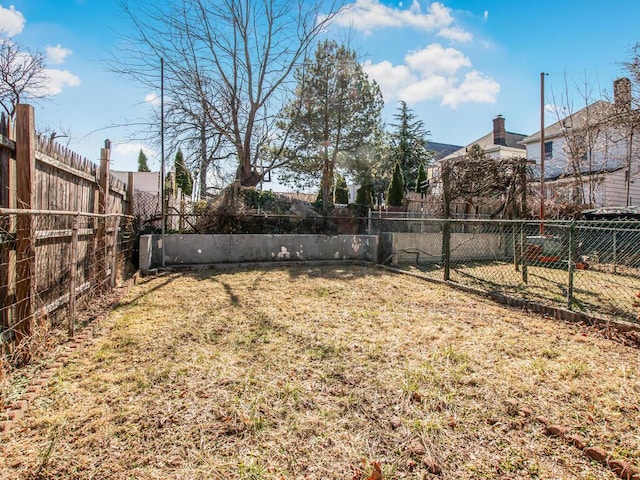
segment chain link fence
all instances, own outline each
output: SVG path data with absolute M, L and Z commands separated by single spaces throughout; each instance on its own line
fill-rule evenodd
M 640 221 L 580 221 L 571 222 L 549 221 L 542 225 L 538 222 L 527 221 L 419 219 L 415 218 L 370 218 L 369 223 L 370 233 L 380 233 L 383 247 L 383 261 L 393 265 L 418 268 L 429 278 L 454 282 L 490 293 L 497 293 L 550 306 L 563 308 L 595 316 L 637 322 L 640 303 Z
M 0 209 L 0 296 L 3 300 L 0 310 L 0 359 L 11 366 L 28 362 L 66 335 L 73 335 L 75 329 L 100 309 L 100 300 L 106 300 L 111 290 L 134 271 L 133 256 L 136 235 L 131 217 L 120 215 L 105 215 L 63 212 Z

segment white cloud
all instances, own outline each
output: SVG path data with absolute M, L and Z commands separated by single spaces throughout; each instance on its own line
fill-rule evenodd
M 47 58 L 51 64 L 61 64 L 65 62 L 66 57 L 72 54 L 72 50 L 65 48 L 59 44 L 55 46 L 48 45 L 45 47 Z
M 459 50 L 452 48 L 443 48 L 440 44 L 434 43 L 421 50 L 408 54 L 405 58 L 407 65 L 413 70 L 418 71 L 423 75 L 441 74 L 450 75 L 454 75 L 461 67 L 471 67 L 471 61 Z
M 69 71 L 65 70 L 47 68 L 43 68 L 33 79 L 30 83 L 31 87 L 26 88 L 27 93 L 35 97 L 43 97 L 55 95 L 61 93 L 64 87 L 80 86 L 80 78 Z M 26 67 L 32 60 L 30 53 L 24 52 L 18 52 L 15 59 L 15 64 L 23 63 Z
M 378 0 L 356 0 L 355 3 L 349 5 L 340 10 L 333 20 L 337 25 L 350 27 L 356 30 L 371 33 L 377 29 L 389 27 L 412 27 L 430 31 L 451 26 L 454 20 L 451 13 L 451 9 L 438 2 L 431 3 L 424 14 L 418 0 L 414 0 L 409 9 L 404 9 L 401 2 L 398 9 L 384 5 Z
M 471 33 L 465 31 L 459 27 L 447 27 L 441 29 L 436 35 L 439 37 L 445 38 L 453 42 L 460 43 L 466 43 L 472 41 L 473 37 Z
M 394 65 L 387 60 L 377 63 L 365 62 L 364 67 L 366 73 L 378 83 L 386 100 L 397 99 L 404 100 L 412 104 L 423 101 L 439 101 L 441 105 L 456 108 L 463 103 L 494 103 L 500 91 L 500 83 L 476 70 L 469 71 L 463 76 L 460 70 L 472 67 L 471 61 L 461 52 L 452 48 L 444 48 L 438 44 L 432 44 L 423 49 L 405 56 L 405 65 Z
M 157 154 L 152 147 L 142 143 L 132 143 L 125 140 L 116 140 L 112 145 L 112 158 L 117 159 L 124 157 L 130 157 L 135 156 L 136 161 L 140 151 L 141 149 L 148 158 Z
M 394 66 L 390 62 L 386 60 L 376 64 L 366 61 L 363 66 L 364 71 L 372 78 L 376 80 L 383 92 L 396 92 L 403 88 L 408 84 L 414 84 L 418 79 L 413 75 L 408 67 L 404 65 Z
M 408 85 L 399 92 L 399 98 L 406 99 L 411 104 L 423 101 L 436 100 L 443 97 L 445 95 L 451 90 L 451 84 L 452 80 L 443 76 L 437 75 L 433 75 Z
M 485 21 L 488 20 L 489 16 L 489 12 L 486 10 L 485 9 L 483 16 L 483 18 Z
M 4 31 L 6 35 L 10 37 L 18 34 L 23 31 L 26 21 L 22 13 L 16 10 L 12 4 L 8 9 L 1 6 L 0 4 L 0 30 Z
M 544 107 L 545 112 L 548 112 L 553 114 L 554 115 L 558 118 L 563 118 L 569 115 L 568 107 L 564 106 L 555 104 L 545 104 Z
M 42 73 L 44 78 L 43 86 L 37 91 L 32 93 L 45 96 L 56 95 L 61 93 L 64 87 L 72 87 L 79 86 L 81 82 L 79 77 L 66 70 L 53 69 L 45 68 Z
M 145 97 L 144 102 L 150 104 L 154 106 L 160 106 L 161 100 L 159 95 L 155 92 L 149 92 Z
M 466 74 L 464 80 L 460 86 L 453 88 L 442 97 L 442 105 L 448 105 L 455 109 L 462 103 L 495 103 L 496 98 L 500 91 L 500 84 L 493 79 L 484 75 L 480 72 L 474 70 Z

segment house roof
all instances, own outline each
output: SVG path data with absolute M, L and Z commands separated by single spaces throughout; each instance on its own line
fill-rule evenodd
M 573 174 L 570 166 L 566 161 L 550 160 L 545 160 L 545 180 L 555 180 L 572 176 Z M 606 161 L 599 161 L 595 160 L 591 166 L 583 166 L 580 170 L 581 175 L 596 175 L 614 172 L 624 168 L 619 161 L 612 160 Z M 540 173 L 538 164 L 535 165 L 534 179 L 539 181 Z
M 561 119 L 544 129 L 545 138 L 550 140 L 556 137 L 563 135 L 567 128 L 579 128 L 583 127 L 588 123 L 595 125 L 610 117 L 615 112 L 615 108 L 613 104 L 603 100 L 599 100 Z M 540 131 L 539 131 L 521 140 L 524 145 L 540 141 Z
M 619 207 L 604 207 L 596 209 L 583 211 L 582 214 L 585 219 L 592 220 L 636 220 L 640 219 L 640 207 L 636 206 L 621 206 Z
M 443 158 L 454 158 L 466 155 L 467 152 L 467 148 L 473 145 L 478 145 L 488 154 L 505 151 L 505 153 L 513 149 L 511 153 L 516 154 L 521 151 L 525 150 L 525 146 L 520 143 L 527 135 L 509 132 L 505 132 L 505 141 L 506 145 L 499 145 L 494 143 L 494 134 L 492 130 L 491 132 L 476 140 L 470 143 L 466 147 L 461 147 Z
M 450 154 L 455 151 L 461 148 L 461 146 L 449 144 L 434 142 L 429 141 L 427 145 L 427 150 L 434 153 L 435 160 L 439 160 Z

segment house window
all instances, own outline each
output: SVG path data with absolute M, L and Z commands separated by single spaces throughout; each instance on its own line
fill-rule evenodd
M 544 147 L 544 155 L 545 159 L 551 159 L 553 155 L 553 143 L 554 142 L 550 141 L 549 142 L 545 142 Z

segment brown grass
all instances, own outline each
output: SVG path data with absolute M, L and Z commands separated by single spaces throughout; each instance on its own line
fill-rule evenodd
M 263 271 L 249 270 L 151 278 L 132 289 L 108 320 L 109 330 L 81 348 L 51 381 L 26 415 L 0 442 L 0 477 L 13 478 L 334 479 L 366 478 L 375 462 L 380 462 L 383 479 L 431 478 L 426 461 L 430 456 L 442 467 L 441 479 L 495 478 L 604 479 L 616 477 L 560 439 L 547 437 L 540 423 L 520 413 L 521 406 L 564 426 L 617 457 L 640 465 L 640 352 L 593 335 L 588 330 L 508 309 L 448 288 L 367 267 L 293 267 Z
M 502 262 L 460 262 L 453 265 L 451 271 L 451 280 L 486 291 L 496 291 L 511 296 L 535 301 L 543 304 L 566 308 L 567 304 L 568 274 L 566 269 L 543 266 L 528 266 L 528 283 L 523 283 L 521 271 L 515 271 L 513 264 Z M 639 302 L 637 294 L 640 290 L 640 279 L 635 271 L 633 276 L 628 268 L 618 267 L 620 274 L 593 268 L 586 270 L 574 269 L 573 301 L 571 306 L 574 310 L 593 315 L 637 323 Z M 443 269 L 424 267 L 424 274 L 440 281 L 443 277 Z M 421 271 L 414 266 L 405 265 L 401 268 L 412 271 Z

